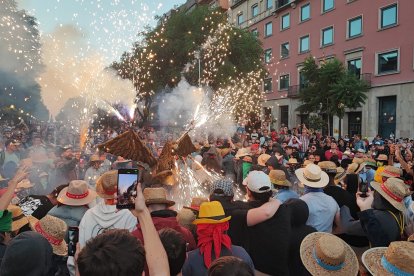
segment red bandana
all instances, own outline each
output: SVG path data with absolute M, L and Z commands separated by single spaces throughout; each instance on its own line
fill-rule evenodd
M 64 241 L 59 239 L 58 239 L 52 236 L 48 233 L 44 231 L 40 224 L 40 222 L 37 222 L 35 225 L 35 230 L 45 238 L 49 241 L 49 243 L 53 244 L 54 245 L 59 245 Z
M 209 268 L 211 264 L 212 260 L 211 255 L 212 255 L 213 245 L 214 247 L 214 251 L 216 258 L 220 258 L 221 250 L 222 246 L 224 246 L 230 250 L 231 250 L 231 240 L 229 236 L 225 233 L 229 228 L 229 221 L 217 224 L 197 224 L 198 245 L 200 252 L 204 258 L 204 263 L 207 268 Z

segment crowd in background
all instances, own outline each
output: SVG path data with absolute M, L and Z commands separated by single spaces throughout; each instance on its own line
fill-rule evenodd
M 82 144 L 79 134 L 61 124 L 26 125 L 23 121 L 16 125 L 5 122 L 1 128 L 0 151 L 0 275 L 118 275 L 139 275 L 144 271 L 149 275 L 350 275 L 414 275 L 414 244 L 406 240 L 414 240 L 413 165 L 414 140 L 409 138 L 389 139 L 378 135 L 370 139 L 358 135 L 333 138 L 309 129 L 303 124 L 290 129 L 283 125 L 278 131 L 262 123 L 241 125 L 233 135 L 194 137 L 195 150 L 191 158 L 183 159 L 192 168 L 195 178 L 209 191 L 205 198 L 196 197 L 191 200 L 191 205 L 178 210 L 174 208 L 175 202 L 169 199 L 167 184 L 161 180 L 142 177 L 151 174 L 150 168 L 137 162 L 96 150 L 96 145 L 115 137 L 127 129 L 126 125 L 89 132 L 88 139 Z M 141 171 L 134 210 L 116 210 L 117 170 L 121 168 L 137 168 Z M 155 156 L 159 156 L 165 142 L 174 140 L 172 134 L 150 128 L 137 129 L 142 140 Z M 79 243 L 76 256 L 68 256 L 68 227 L 79 226 Z M 243 190 L 246 200 L 235 200 L 235 189 Z M 212 173 L 220 179 L 211 179 Z M 24 260 L 28 265 L 19 266 Z

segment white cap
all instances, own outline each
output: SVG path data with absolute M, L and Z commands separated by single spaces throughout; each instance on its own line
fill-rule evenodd
M 269 176 L 262 171 L 251 171 L 248 175 L 244 180 L 243 183 L 250 191 L 258 193 L 262 193 L 266 192 L 271 191 L 272 185 L 270 181 Z

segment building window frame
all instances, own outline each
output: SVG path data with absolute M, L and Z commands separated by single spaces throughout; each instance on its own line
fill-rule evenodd
M 269 49 L 264 50 L 264 61 L 266 64 L 271 63 L 272 59 L 272 48 L 267 48 Z
M 304 35 L 300 37 L 299 38 L 299 45 L 298 50 L 299 48 L 299 54 L 307 53 L 310 52 L 310 34 L 305 34 L 307 35 Z M 302 39 L 305 39 L 306 38 L 308 39 L 307 48 L 308 49 L 304 50 L 302 48 Z
M 273 32 L 273 24 L 272 24 L 273 22 L 271 21 L 267 23 L 265 23 L 264 28 L 264 37 L 266 38 L 272 36 Z M 267 32 L 267 27 L 270 26 L 270 33 Z
M 334 27 L 333 25 L 331 26 L 326 27 L 322 29 L 321 30 L 321 44 L 320 42 L 321 48 L 330 46 L 334 44 L 335 43 L 334 38 Z M 325 36 L 325 31 L 329 31 L 327 30 L 332 30 L 332 37 L 331 42 L 327 43 L 324 42 Z
M 274 1 L 272 0 L 266 0 L 266 10 L 268 10 L 272 9 L 274 5 L 273 4 Z M 269 4 L 270 2 L 270 6 Z
M 273 91 L 273 81 L 271 76 L 268 76 L 263 79 L 263 89 L 264 93 L 272 93 Z M 270 83 L 270 86 L 267 86 L 266 84 L 267 82 Z M 266 90 L 266 87 L 270 87 L 270 90 Z
M 356 74 L 360 79 L 362 75 L 363 62 L 362 57 L 363 56 L 358 56 L 360 57 L 357 57 L 346 59 L 346 64 L 348 72 L 352 72 L 351 71 L 349 67 L 349 63 L 355 61 L 360 60 L 361 66 L 359 69 L 359 74 L 360 75 Z
M 398 2 L 393 2 L 395 3 L 389 4 L 387 5 L 379 8 L 378 25 L 379 30 L 382 30 L 398 26 L 398 19 L 399 21 L 398 12 L 399 9 Z M 395 22 L 390 24 L 386 25 L 383 24 L 383 13 L 384 11 L 393 7 L 395 6 L 396 11 L 395 12 Z
M 251 10 L 252 18 L 256 17 L 258 16 L 260 12 L 259 10 L 259 6 L 256 2 L 256 4 L 254 4 L 251 6 Z M 256 9 L 257 13 L 255 14 L 254 10 L 255 11 Z
M 311 19 L 311 7 L 310 2 L 309 2 L 305 4 L 300 7 L 299 17 L 299 21 L 300 23 L 305 22 Z M 307 18 L 303 19 L 302 13 L 303 15 L 303 9 L 306 7 L 310 8 L 309 9 L 309 16 Z
M 243 24 L 244 22 L 243 12 L 241 12 L 237 14 L 237 23 L 239 26 Z
M 259 32 L 257 28 L 255 28 L 251 30 L 251 32 L 257 39 L 259 36 Z
M 375 75 L 378 76 L 382 76 L 387 75 L 396 74 L 400 73 L 400 64 L 401 66 L 400 59 L 401 57 L 400 52 L 400 48 L 391 48 L 393 49 L 388 49 L 384 51 L 376 52 L 375 55 Z M 394 52 L 397 52 L 397 66 L 396 70 L 391 70 L 383 72 L 380 72 L 379 69 L 379 57 L 382 55 L 392 53 Z
M 286 73 L 288 74 L 283 74 L 279 75 L 278 80 L 278 90 L 281 91 L 287 91 L 289 89 L 290 83 L 290 73 Z M 281 85 L 282 81 L 281 80 L 282 77 L 286 77 L 287 75 L 287 86 L 282 88 Z
M 281 44 L 280 47 L 280 55 L 281 59 L 284 59 L 289 57 L 290 55 L 290 44 L 289 42 L 285 42 Z M 287 45 L 288 46 L 287 49 L 287 55 L 283 55 L 283 45 Z
M 282 31 L 286 30 L 290 28 L 290 14 L 289 12 L 285 14 L 280 17 L 280 30 Z M 284 19 L 287 18 L 287 26 L 284 25 Z
M 346 39 L 350 39 L 357 38 L 363 36 L 363 27 L 364 23 L 363 19 L 363 15 L 361 13 L 361 15 L 351 18 L 347 20 L 347 26 Z M 351 35 L 351 23 L 356 21 L 356 20 L 360 19 L 361 24 L 360 26 L 361 32 L 357 34 L 353 35 Z
M 332 1 L 332 7 L 331 7 L 327 9 L 325 9 L 325 4 L 327 0 L 321 0 L 321 13 L 323 14 L 331 11 L 335 9 L 335 0 L 329 0 L 327 1 Z

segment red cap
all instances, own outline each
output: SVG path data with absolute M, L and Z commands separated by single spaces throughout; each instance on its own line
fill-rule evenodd
M 250 150 L 258 150 L 259 148 L 259 144 L 252 144 L 250 148 L 252 149 Z

